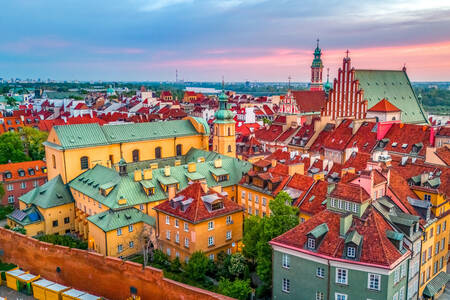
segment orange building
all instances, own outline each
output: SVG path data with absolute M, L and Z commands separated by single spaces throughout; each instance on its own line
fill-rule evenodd
M 178 257 L 186 262 L 195 251 L 202 251 L 211 259 L 215 259 L 218 253 L 223 252 L 230 254 L 236 251 L 243 235 L 243 208 L 228 198 L 228 194 L 224 192 L 219 193 L 211 189 L 208 190 L 206 184 L 199 182 L 195 182 L 190 184 L 187 188 L 177 193 L 175 197 L 160 204 L 154 208 L 157 214 L 157 236 L 160 248 L 172 258 Z

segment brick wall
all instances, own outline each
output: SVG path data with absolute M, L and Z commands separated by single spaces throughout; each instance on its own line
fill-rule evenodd
M 125 262 L 119 259 L 111 257 L 105 257 L 99 254 L 50 244 L 33 239 L 12 231 L 0 228 L 0 259 L 6 262 L 14 263 L 33 274 L 39 274 L 46 279 L 110 299 L 125 299 L 130 296 L 130 286 L 136 287 L 141 299 L 180 299 L 187 300 L 226 299 L 230 298 L 164 278 L 161 270 L 149 267 L 144 270 L 140 264 Z M 60 272 L 55 271 L 60 267 Z

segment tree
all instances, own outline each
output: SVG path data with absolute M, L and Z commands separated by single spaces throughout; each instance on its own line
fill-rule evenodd
M 191 256 L 186 266 L 185 265 L 185 270 L 188 277 L 192 279 L 192 280 L 203 281 L 205 280 L 205 275 L 209 267 L 210 262 L 209 260 L 202 251 L 195 251 Z
M 48 139 L 48 133 L 31 127 L 24 127 L 20 133 L 24 146 L 24 148 L 28 154 L 29 157 L 33 160 L 42 160 L 45 156 L 45 149 L 43 143 Z
M 268 243 L 269 241 L 294 227 L 299 224 L 298 215 L 298 208 L 291 206 L 292 200 L 286 192 L 282 191 L 268 204 L 271 211 L 270 217 L 258 218 L 251 219 L 244 224 L 244 255 L 250 255 L 249 259 L 255 259 L 257 264 L 256 271 L 258 276 L 264 284 L 258 288 L 257 292 L 258 296 L 266 296 L 270 294 L 272 283 L 272 251 L 271 247 Z
M 17 102 L 15 98 L 13 97 L 7 96 L 5 97 L 7 101 L 7 105 L 12 106 L 16 106 Z
M 180 261 L 178 257 L 175 258 L 175 259 L 171 261 L 169 271 L 170 269 L 170 272 L 176 273 L 180 272 L 181 266 L 181 265 Z
M 4 164 L 9 162 L 18 162 L 27 161 L 31 159 L 26 155 L 24 151 L 24 147 L 20 138 L 18 134 L 13 132 L 8 132 L 0 135 L 0 164 Z
M 230 281 L 229 279 L 221 279 L 219 282 L 218 288 L 219 292 L 220 293 L 224 295 L 242 300 L 248 299 L 249 296 L 252 290 L 251 289 L 250 284 L 250 280 L 240 280 L 238 279 L 234 281 Z
M 238 278 L 245 274 L 247 268 L 246 260 L 244 256 L 240 253 L 235 253 L 230 256 L 230 264 L 228 268 L 230 274 L 236 278 Z
M 4 197 L 5 193 L 5 191 L 3 183 L 0 183 L 0 199 L 2 199 Z

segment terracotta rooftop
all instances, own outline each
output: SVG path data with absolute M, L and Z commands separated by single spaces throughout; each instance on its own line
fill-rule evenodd
M 16 163 L 12 163 L 4 164 L 0 165 L 0 172 L 2 175 L 3 181 L 9 182 L 12 181 L 44 177 L 48 176 L 47 175 L 46 165 L 45 162 L 41 160 L 35 161 L 29 161 Z M 6 172 L 10 172 L 12 178 L 7 178 Z M 24 171 L 23 176 L 20 176 L 19 171 Z
M 346 200 L 358 203 L 363 203 L 371 199 L 370 195 L 366 192 L 366 190 L 357 184 L 349 183 L 344 183 L 340 182 L 342 183 L 337 183 L 334 189 L 331 193 L 330 196 L 334 197 L 339 199 Z
M 370 112 L 397 112 L 401 111 L 401 110 L 384 98 L 368 110 Z
M 324 202 L 326 200 L 327 194 L 328 183 L 322 180 L 316 182 L 308 193 L 303 198 L 301 202 L 296 204 L 299 208 L 301 212 L 306 213 L 312 216 L 327 208 Z
M 298 91 L 291 91 L 298 108 L 300 112 L 304 113 L 305 112 L 320 112 L 324 106 L 326 102 L 327 98 L 325 91 L 317 91 L 302 90 Z
M 438 148 L 435 152 L 438 157 L 448 166 L 450 166 L 450 148 L 448 147 L 440 147 L 442 148 Z

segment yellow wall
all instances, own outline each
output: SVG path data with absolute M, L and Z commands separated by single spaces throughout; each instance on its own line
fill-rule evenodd
M 167 254 L 167 248 L 171 249 L 170 257 L 175 259 L 177 251 L 182 262 L 196 251 L 202 251 L 208 256 L 213 253 L 215 258 L 217 258 L 217 254 L 222 251 L 226 253 L 229 248 L 232 253 L 236 252 L 238 243 L 242 240 L 243 231 L 243 213 L 240 211 L 231 214 L 232 224 L 226 224 L 226 216 L 222 216 L 195 224 L 170 216 L 170 224 L 166 224 L 166 214 L 161 212 L 157 212 L 158 232 L 158 240 L 163 251 Z M 208 246 L 208 237 L 214 236 L 214 246 Z M 208 221 L 214 221 L 214 229 L 208 230 Z M 227 231 L 231 231 L 231 239 L 227 240 L 226 235 Z M 189 247 L 185 248 L 185 238 L 189 239 Z M 185 221 L 188 225 L 188 231 L 183 230 Z M 170 230 L 170 240 L 167 240 L 166 232 Z M 177 231 L 179 235 L 179 243 L 176 243 L 176 235 Z M 175 219 L 178 219 L 178 229 L 175 225 Z M 234 247 L 231 245 L 235 243 Z
M 105 255 L 117 257 L 121 256 L 126 257 L 141 252 L 142 248 L 141 241 L 142 243 L 143 230 L 149 226 L 142 222 L 133 224 L 133 231 L 129 232 L 128 226 L 122 227 L 122 231 L 120 236 L 117 235 L 117 230 L 113 230 L 106 233 L 90 221 L 88 221 L 89 233 L 89 247 L 99 253 Z M 121 244 L 124 250 L 119 253 L 117 248 Z M 131 241 L 135 242 L 133 248 L 130 248 L 129 243 Z M 148 234 L 148 229 L 145 229 Z
M 26 231 L 26 235 L 29 236 L 35 236 L 41 233 L 44 233 L 44 222 L 40 222 L 31 224 L 24 226 L 22 226 L 19 224 L 10 219 L 7 219 L 7 223 L 11 228 L 12 229 L 16 227 L 23 227 Z
M 436 216 L 440 216 L 444 213 L 450 209 L 450 204 L 448 201 L 442 194 L 427 192 L 421 191 L 423 190 L 414 189 L 413 185 L 411 188 L 420 199 L 423 200 L 425 199 L 425 195 L 430 195 L 430 200 L 432 205 L 431 209 L 432 213 Z
M 244 207 L 245 211 L 245 216 L 250 217 L 249 210 L 249 206 L 251 209 L 251 215 L 257 215 L 263 217 L 265 212 L 266 216 L 270 215 L 269 202 L 275 198 L 270 194 L 266 194 L 261 192 L 257 190 L 254 190 L 245 186 L 238 185 L 238 190 L 237 194 L 238 204 Z M 263 205 L 263 198 L 267 199 L 266 200 L 266 206 Z M 243 199 L 243 192 L 245 192 L 245 199 Z M 258 203 L 256 203 L 256 196 L 258 199 Z M 258 215 L 256 213 L 258 209 Z
M 74 228 L 75 210 L 74 203 L 69 203 L 64 205 L 45 209 L 38 207 L 40 212 L 44 218 L 44 222 L 45 234 L 55 234 L 64 235 L 67 229 L 73 231 L 75 227 Z M 64 223 L 64 218 L 69 217 L 69 223 Z M 53 221 L 58 220 L 58 226 L 53 226 Z
M 236 157 L 236 143 L 235 130 L 235 126 L 234 122 L 230 123 L 223 123 L 225 124 L 219 123 L 214 125 L 213 147 L 213 151 L 215 151 L 221 154 L 226 155 L 232 157 Z M 229 145 L 231 149 L 229 152 Z M 231 134 L 228 134 L 228 130 L 229 132 Z

